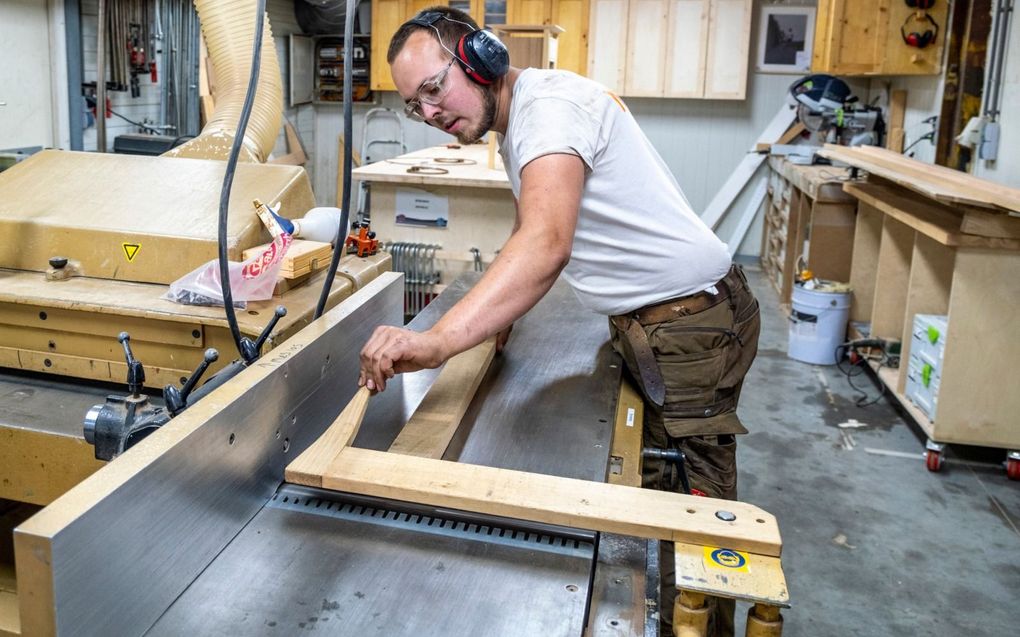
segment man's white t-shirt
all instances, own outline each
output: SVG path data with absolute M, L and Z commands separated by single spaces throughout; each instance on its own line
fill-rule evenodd
M 586 165 L 585 181 L 570 261 L 562 273 L 584 306 L 606 315 L 623 314 L 654 303 L 706 290 L 725 276 L 732 262 L 726 246 L 694 213 L 671 172 L 639 127 L 624 103 L 600 84 L 567 71 L 525 69 L 514 84 L 507 134 L 500 140 L 500 150 L 515 197 L 520 198 L 522 169 L 530 162 L 543 155 L 564 153 L 578 155 Z

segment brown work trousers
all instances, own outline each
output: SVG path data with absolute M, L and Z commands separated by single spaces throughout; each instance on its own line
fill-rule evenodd
M 710 497 L 737 500 L 736 442 L 733 434 L 746 433 L 735 412 L 743 380 L 756 355 L 760 326 L 759 308 L 740 267 L 735 265 L 723 280 L 730 291 L 729 299 L 702 311 L 643 327 L 657 362 L 666 388 L 664 406 L 659 406 L 646 399 L 643 438 L 643 446 L 660 449 L 680 449 L 686 456 L 686 470 L 691 486 Z M 676 593 L 672 542 L 663 542 L 661 554 L 661 635 L 672 635 L 673 605 Z M 642 487 L 662 490 L 681 491 L 676 465 L 659 460 L 644 460 L 642 470 Z M 710 613 L 708 637 L 731 637 L 734 633 L 735 602 L 729 599 L 709 597 Z M 635 356 L 635 347 L 611 319 L 610 328 L 614 349 L 623 357 L 636 385 L 642 387 Z

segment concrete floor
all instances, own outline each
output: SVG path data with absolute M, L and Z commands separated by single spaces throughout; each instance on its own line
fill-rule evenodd
M 950 446 L 942 473 L 929 473 L 924 466 L 924 435 L 885 399 L 867 408 L 856 407 L 846 377 L 833 366 L 813 366 L 787 358 L 787 323 L 773 287 L 754 266 L 745 266 L 762 308 L 762 335 L 757 359 L 746 379 L 738 412 L 751 433 L 739 439 L 738 450 L 740 499 L 760 506 L 777 516 L 784 539 L 783 563 L 793 606 L 785 612 L 784 637 L 963 635 L 999 637 L 1016 633 L 1020 618 L 1020 482 L 1008 482 L 1002 465 L 1004 451 Z M 742 635 L 746 605 L 737 605 L 737 635 Z M 878 392 L 865 376 L 853 379 L 873 396 Z M 838 427 L 854 418 L 863 426 L 852 428 Z

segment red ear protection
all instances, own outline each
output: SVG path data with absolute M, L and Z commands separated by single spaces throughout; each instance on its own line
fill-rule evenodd
M 900 27 L 901 35 L 904 42 L 909 46 L 922 49 L 935 42 L 938 34 L 938 25 L 933 18 L 927 12 L 919 19 L 916 14 L 911 14 Z M 921 31 L 912 31 L 908 33 L 906 30 L 907 25 L 914 21 L 931 23 L 932 28 Z M 915 0 L 913 1 L 920 2 L 925 0 Z
M 479 84 L 488 85 L 509 71 L 509 54 L 504 44 L 492 32 L 482 29 L 476 29 L 461 37 L 452 53 L 458 64 L 473 81 Z M 438 31 L 435 26 L 436 22 L 442 19 L 455 22 L 461 22 L 447 17 L 439 11 L 425 11 L 412 18 L 407 23 L 434 29 L 438 37 Z

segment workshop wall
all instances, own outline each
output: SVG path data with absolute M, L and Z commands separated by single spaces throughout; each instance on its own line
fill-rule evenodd
M 976 176 L 1014 187 L 1020 187 L 1020 161 L 1018 161 L 1016 148 L 1020 148 L 1020 113 L 1016 107 L 1020 102 L 1020 17 L 1014 10 L 1011 22 L 1002 82 L 1001 113 L 999 120 L 1001 131 L 999 147 L 999 159 L 993 163 L 977 159 L 974 172 Z
M 6 62 L 0 66 L 0 101 L 5 103 L 0 109 L 0 149 L 36 146 L 49 146 L 54 143 L 53 112 L 50 71 L 52 47 L 48 45 L 49 39 L 47 0 L 4 0 L 0 5 L 0 23 L 3 33 L 0 43 L 0 58 Z
M 107 96 L 110 100 L 112 110 L 134 121 L 149 124 L 159 124 L 160 94 L 160 84 L 152 83 L 148 75 L 140 75 L 140 96 L 136 98 L 131 97 L 130 91 L 117 91 L 107 90 Z M 95 82 L 97 78 L 97 64 L 98 0 L 81 0 L 81 16 L 83 71 L 83 83 Z M 112 152 L 117 135 L 140 132 L 138 128 L 118 117 L 114 116 L 106 120 L 106 143 L 107 151 Z M 97 130 L 95 124 L 93 124 L 83 130 L 83 150 L 88 151 L 97 151 Z

